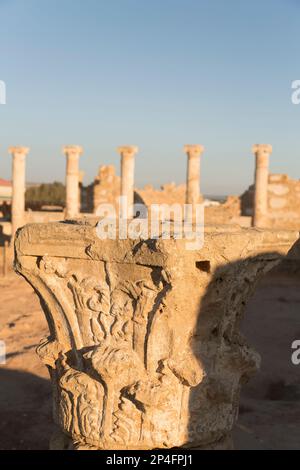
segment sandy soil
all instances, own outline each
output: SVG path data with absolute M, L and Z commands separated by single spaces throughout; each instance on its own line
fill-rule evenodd
M 7 364 L 0 366 L 0 449 L 47 449 L 51 430 L 51 388 L 47 370 L 35 353 L 35 347 L 43 336 L 47 335 L 48 329 L 40 307 L 38 299 L 33 290 L 23 279 L 14 274 L 10 274 L 7 278 L 0 280 L 1 303 L 0 308 L 0 339 L 6 341 Z
M 261 283 L 249 305 L 242 327 L 243 332 L 261 354 L 263 359 L 260 373 L 243 389 L 239 420 L 234 433 L 236 448 L 243 449 L 295 449 L 300 447 L 300 368 L 291 364 L 291 344 L 294 339 L 300 339 L 300 277 L 282 275 L 270 275 Z M 35 347 L 43 336 L 47 335 L 47 326 L 37 298 L 30 286 L 21 278 L 11 273 L 6 279 L 0 279 L 1 302 L 0 307 L 0 339 L 5 341 L 7 346 L 7 364 L 0 366 L 0 449 L 47 449 L 50 436 L 53 428 L 51 413 L 51 388 L 46 368 L 41 364 L 35 353 Z
M 262 359 L 261 368 L 257 375 L 243 388 L 240 405 L 240 415 L 238 424 L 235 434 L 237 446 L 248 448 L 248 441 L 252 447 L 267 449 L 300 449 L 300 365 L 296 366 L 292 364 L 291 357 L 292 352 L 291 345 L 295 339 L 300 339 L 300 275 L 279 274 L 268 275 L 259 286 L 247 309 L 241 328 L 248 341 L 261 355 Z

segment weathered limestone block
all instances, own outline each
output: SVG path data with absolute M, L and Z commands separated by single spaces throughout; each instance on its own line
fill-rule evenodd
M 266 212 L 264 216 L 264 222 L 263 226 L 274 229 L 282 228 L 292 230 L 299 229 L 300 207 L 299 203 L 300 193 L 300 180 L 290 178 L 285 174 L 269 174 L 268 178 L 267 193 Z M 255 189 L 252 184 L 241 196 L 241 211 L 243 215 L 253 215 L 254 209 L 254 199 Z
M 120 188 L 121 182 L 120 177 L 115 174 L 115 167 L 111 165 L 100 166 L 97 176 L 94 181 L 93 186 L 93 208 L 92 212 L 96 213 L 99 205 L 107 203 L 113 204 L 114 207 L 118 208 L 118 203 L 117 201 L 120 195 Z
M 248 298 L 262 274 L 276 264 L 298 237 L 298 232 L 262 231 L 237 227 L 206 227 L 204 248 L 197 251 L 186 251 L 185 240 L 99 240 L 96 235 L 95 222 L 91 221 L 28 225 L 18 232 L 15 244 L 15 269 L 36 289 L 49 324 L 50 335 L 41 342 L 37 352 L 49 369 L 54 391 L 54 419 L 68 442 L 68 448 L 83 449 L 143 449 L 179 447 L 198 448 L 229 448 L 230 434 L 238 413 L 239 393 L 241 385 L 258 367 L 259 357 L 246 343 L 239 333 L 238 324 Z
M 205 148 L 201 145 L 185 145 L 184 150 L 186 153 L 188 158 L 187 167 L 187 173 L 186 196 L 186 203 L 194 205 L 197 204 L 200 196 L 200 158 Z
M 220 203 L 219 205 L 210 205 L 205 208 L 205 222 L 209 224 L 213 224 L 215 223 L 220 224 L 224 224 L 237 223 L 241 225 L 240 221 L 241 211 L 241 202 L 239 197 L 231 195 L 227 197 L 224 203 Z
M 138 151 L 138 146 L 122 146 L 117 148 L 121 156 L 121 196 L 126 198 L 126 207 L 121 206 L 121 211 L 124 218 L 132 218 L 134 209 L 133 210 L 134 200 L 134 177 L 135 159 L 135 155 Z
M 182 207 L 185 203 L 186 199 L 186 184 L 181 184 L 177 186 L 175 183 L 168 183 L 163 185 L 162 185 L 160 189 L 155 189 L 152 185 L 147 185 L 142 189 L 136 189 L 135 194 L 145 205 L 149 207 L 153 204 L 180 204 Z M 203 202 L 202 196 L 199 196 L 199 203 Z

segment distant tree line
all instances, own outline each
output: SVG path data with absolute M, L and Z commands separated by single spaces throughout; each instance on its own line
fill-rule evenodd
M 66 194 L 65 187 L 62 183 L 58 182 L 47 184 L 42 184 L 38 186 L 34 186 L 30 187 L 26 190 L 25 196 L 25 200 L 26 208 L 37 210 L 41 209 L 42 206 L 60 206 L 64 207 L 65 205 Z

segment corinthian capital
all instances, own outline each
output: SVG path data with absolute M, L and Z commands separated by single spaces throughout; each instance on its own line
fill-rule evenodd
M 127 156 L 131 157 L 135 156 L 135 155 L 138 151 L 139 150 L 137 146 L 119 146 L 117 150 L 120 155 L 125 157 Z
M 272 146 L 268 144 L 254 144 L 252 147 L 252 153 L 256 154 L 260 154 L 269 155 L 272 153 Z
M 222 440 L 225 448 L 237 414 L 240 385 L 257 368 L 259 356 L 249 348 L 238 332 L 239 318 L 259 276 L 275 265 L 298 237 L 298 232 L 268 232 L 266 236 L 260 231 L 221 228 L 216 232 L 208 228 L 203 249 L 191 252 L 186 250 L 186 239 L 162 240 L 98 239 L 94 220 L 68 223 L 34 224 L 26 226 L 18 232 L 15 244 L 15 268 L 39 293 L 50 328 L 50 336 L 42 341 L 38 349 L 39 356 L 51 370 L 55 404 L 55 419 L 72 448 L 79 449 L 156 449 L 180 447 L 201 448 L 217 448 Z
M 204 150 L 204 146 L 200 145 L 185 145 L 184 148 L 185 153 L 190 157 L 196 157 L 201 156 L 205 149 Z
M 9 147 L 9 153 L 13 155 L 19 155 L 26 156 L 29 152 L 29 147 L 17 146 L 11 146 L 13 147 Z
M 83 152 L 83 148 L 81 146 L 75 145 L 68 145 L 63 147 L 63 152 L 66 156 L 71 155 L 76 155 L 80 156 Z

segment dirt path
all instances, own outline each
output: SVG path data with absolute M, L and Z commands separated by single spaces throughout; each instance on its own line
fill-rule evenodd
M 0 339 L 5 341 L 6 345 L 7 361 L 6 365 L 0 366 L 0 449 L 47 449 L 52 426 L 51 407 L 51 387 L 48 377 L 48 371 L 41 363 L 35 352 L 36 346 L 42 337 L 48 334 L 48 329 L 37 298 L 32 289 L 23 279 L 14 274 L 10 274 L 8 278 L 0 280 L 1 303 L 0 308 Z
M 239 442 L 239 434 L 244 434 L 257 442 L 259 448 L 270 449 L 300 449 L 300 365 L 296 366 L 292 364 L 291 357 L 292 350 L 291 345 L 295 339 L 300 339 L 300 275 L 279 275 L 269 275 L 261 284 L 249 304 L 242 325 L 242 330 L 248 341 L 261 355 L 262 359 L 261 368 L 258 374 L 243 388 L 241 400 L 239 424 L 242 428 L 236 430 L 237 442 Z M 245 443 L 238 444 L 247 447 Z

